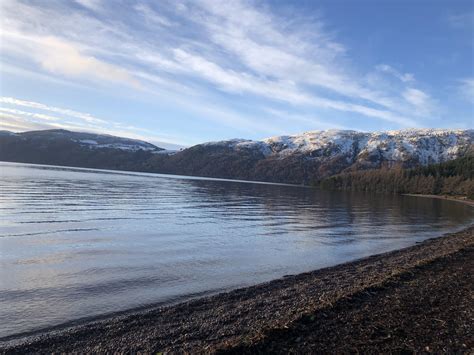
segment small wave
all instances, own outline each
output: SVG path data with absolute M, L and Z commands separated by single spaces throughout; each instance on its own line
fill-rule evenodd
M 73 229 L 67 229 L 48 231 L 29 233 L 9 234 L 8 234 L 0 236 L 0 238 L 12 237 L 16 237 L 31 236 L 38 235 L 53 234 L 60 233 L 77 232 L 92 231 L 97 230 L 95 231 L 101 230 L 98 228 L 77 228 Z

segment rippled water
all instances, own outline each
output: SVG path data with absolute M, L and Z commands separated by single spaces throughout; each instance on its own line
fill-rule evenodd
M 20 164 L 0 163 L 0 337 L 57 325 L 68 321 L 120 311 L 159 302 L 170 302 L 198 295 L 254 284 L 286 275 L 307 271 L 414 244 L 418 241 L 460 228 L 474 220 L 473 210 L 461 204 L 447 201 L 410 197 L 324 192 L 301 187 L 191 178 L 151 174 L 129 173 Z

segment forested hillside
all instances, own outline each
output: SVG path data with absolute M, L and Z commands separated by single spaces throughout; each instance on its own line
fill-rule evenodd
M 342 173 L 316 182 L 314 183 L 324 189 L 348 190 L 374 192 L 397 193 L 435 194 L 458 195 L 466 196 L 474 200 L 474 156 L 467 156 L 447 162 L 409 169 L 396 168 L 392 169 L 382 169 L 350 172 Z

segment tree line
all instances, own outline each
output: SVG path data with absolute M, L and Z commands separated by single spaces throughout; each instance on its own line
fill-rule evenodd
M 382 193 L 392 193 L 399 194 L 403 193 L 424 194 L 456 195 L 465 196 L 474 200 L 474 156 L 467 156 L 439 164 L 436 164 L 410 169 L 396 168 L 346 172 L 329 177 L 315 182 L 321 189 L 362 191 Z

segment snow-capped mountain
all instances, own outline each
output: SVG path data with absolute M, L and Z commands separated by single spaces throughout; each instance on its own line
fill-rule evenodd
M 207 143 L 186 149 L 175 157 L 177 165 L 186 171 L 192 168 L 192 174 L 208 176 L 233 177 L 245 179 L 299 183 L 307 183 L 315 179 L 326 177 L 343 171 L 385 167 L 401 166 L 406 168 L 447 161 L 464 155 L 474 145 L 474 130 L 418 129 L 405 130 L 378 132 L 362 132 L 347 130 L 312 131 L 294 135 L 272 137 L 259 141 L 239 139 Z M 184 160 L 189 167 L 180 164 Z M 222 161 L 221 167 L 215 162 Z M 193 163 L 197 158 L 199 165 Z M 210 161 L 201 157 L 208 156 Z
M 70 132 L 61 130 L 28 132 L 16 134 L 9 132 L 0 132 L 0 160 L 114 169 L 142 171 L 188 175 L 304 184 L 345 171 L 399 166 L 407 168 L 442 162 L 460 157 L 474 150 L 474 130 L 418 129 L 378 132 L 361 132 L 345 130 L 312 131 L 294 135 L 273 137 L 257 141 L 238 139 L 200 144 L 179 151 L 167 152 L 147 142 L 103 135 Z
M 343 157 L 349 164 L 360 163 L 367 163 L 371 165 L 378 165 L 384 162 L 395 164 L 402 163 L 426 165 L 454 159 L 465 153 L 474 142 L 474 130 L 419 129 L 378 132 L 361 132 L 346 130 L 311 131 L 300 134 L 267 138 L 261 141 L 241 140 L 237 139 L 225 141 L 205 143 L 209 146 L 224 146 L 237 151 L 252 149 L 259 151 L 266 157 L 286 158 L 291 156 L 302 155 L 311 160 L 323 161 Z

